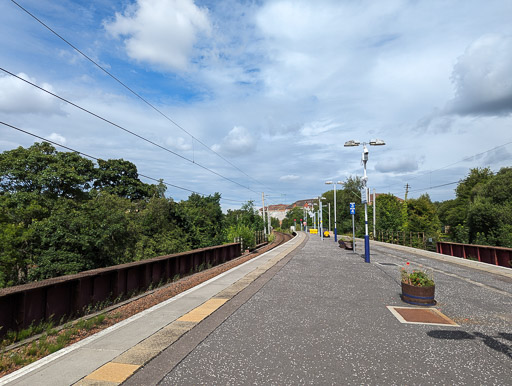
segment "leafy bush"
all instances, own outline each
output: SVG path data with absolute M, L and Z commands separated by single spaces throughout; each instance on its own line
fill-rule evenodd
M 239 224 L 240 225 L 233 225 L 228 228 L 228 239 L 232 242 L 236 242 L 241 239 L 243 249 L 250 249 L 255 247 L 255 234 L 248 226 Z
M 410 264 L 408 261 L 406 264 L 406 268 L 402 267 L 400 270 L 401 278 L 401 282 L 414 286 L 421 287 L 431 287 L 435 285 L 432 273 L 419 269 L 413 269 L 410 272 Z

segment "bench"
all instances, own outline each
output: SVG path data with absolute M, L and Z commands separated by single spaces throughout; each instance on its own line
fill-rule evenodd
M 352 241 L 345 241 L 341 239 L 337 242 L 339 243 L 339 247 L 342 248 L 349 250 L 353 250 L 353 245 Z

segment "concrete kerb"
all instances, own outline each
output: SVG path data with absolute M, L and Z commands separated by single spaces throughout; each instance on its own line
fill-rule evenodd
M 510 278 L 512 278 L 512 269 L 510 268 L 498 266 L 482 262 L 460 258 L 459 257 L 451 256 L 415 248 L 372 240 L 370 244 L 373 244 L 405 252 L 411 252 L 418 255 L 436 260 L 459 265 L 499 275 Z M 364 241 L 361 239 L 355 239 L 359 241 Z

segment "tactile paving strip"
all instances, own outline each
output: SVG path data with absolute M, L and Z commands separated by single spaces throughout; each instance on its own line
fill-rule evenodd
M 454 326 L 456 327 L 460 326 L 436 308 L 416 308 L 408 307 L 386 306 L 391 312 L 401 323 L 416 324 L 443 325 L 441 326 Z

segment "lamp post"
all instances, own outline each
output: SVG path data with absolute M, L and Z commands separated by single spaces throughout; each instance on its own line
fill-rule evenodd
M 337 227 L 336 200 L 336 184 L 344 184 L 343 182 L 339 181 L 335 182 L 331 181 L 326 181 L 325 184 L 329 184 L 327 185 L 333 184 L 334 194 L 334 241 L 337 242 Z
M 329 227 L 328 229 L 330 234 L 331 231 L 331 220 L 330 209 L 331 211 L 330 206 L 330 201 L 328 204 L 328 211 Z
M 321 240 L 323 241 L 323 217 L 322 200 L 323 200 L 327 199 L 324 197 L 320 196 L 318 197 L 319 203 L 319 217 L 318 215 L 319 223 L 319 228 Z
M 370 264 L 370 248 L 368 230 L 368 218 L 367 203 L 368 199 L 367 182 L 366 166 L 368 159 L 368 154 L 369 152 L 366 146 L 367 142 L 363 142 L 363 146 L 362 161 L 364 168 L 363 183 L 364 195 L 362 194 L 363 201 L 365 209 L 365 262 Z M 379 146 L 386 145 L 384 141 L 377 139 L 369 141 L 369 145 L 374 146 Z M 346 147 L 352 147 L 361 145 L 359 141 L 350 140 L 343 145 Z

